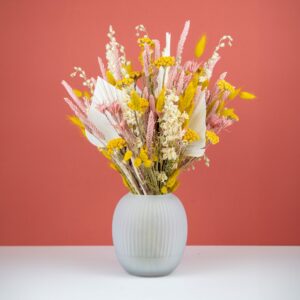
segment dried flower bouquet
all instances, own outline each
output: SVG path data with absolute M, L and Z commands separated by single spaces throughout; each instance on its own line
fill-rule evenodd
M 85 72 L 79 67 L 75 67 L 71 77 L 80 76 L 83 80 L 84 91 L 73 89 L 64 81 L 62 82 L 71 99 L 65 98 L 66 102 L 74 112 L 74 116 L 70 116 L 70 120 L 81 129 L 83 134 L 110 162 L 110 166 L 121 174 L 124 183 L 132 193 L 157 195 L 172 192 L 178 187 L 178 176 L 182 170 L 186 169 L 202 158 L 207 166 L 209 161 L 205 154 L 208 144 L 218 144 L 220 131 L 239 120 L 233 108 L 227 107 L 228 102 L 238 96 L 243 99 L 252 100 L 254 95 L 236 88 L 225 80 L 226 73 L 221 74 L 213 86 L 210 82 L 215 65 L 220 59 L 219 50 L 227 45 L 232 46 L 233 39 L 228 34 L 222 37 L 210 58 L 205 62 L 200 62 L 199 57 L 205 52 L 206 36 L 202 36 L 195 48 L 195 59 L 182 62 L 183 50 L 191 22 L 187 21 L 180 37 L 175 56 L 171 55 L 170 43 L 171 35 L 167 32 L 165 46 L 162 52 L 159 40 L 150 38 L 144 26 L 140 25 L 136 27 L 137 41 L 140 51 L 139 59 L 142 70 L 133 70 L 131 62 L 126 58 L 124 47 L 116 41 L 114 29 L 110 26 L 108 35 L 109 41 L 106 47 L 107 67 L 99 57 L 100 76 L 96 79 L 87 77 Z

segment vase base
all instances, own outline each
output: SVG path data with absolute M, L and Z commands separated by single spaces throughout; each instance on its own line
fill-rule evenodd
M 167 276 L 175 270 L 179 263 L 178 257 L 162 257 L 158 258 L 144 257 L 130 257 L 118 256 L 119 261 L 123 268 L 130 274 L 135 276 L 144 277 L 158 277 Z

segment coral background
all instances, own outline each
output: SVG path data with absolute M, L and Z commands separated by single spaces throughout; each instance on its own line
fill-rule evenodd
M 118 175 L 108 167 L 107 163 L 97 150 L 82 138 L 76 128 L 66 121 L 66 115 L 70 112 L 62 99 L 66 94 L 59 82 L 64 78 L 71 82 L 69 76 L 74 65 L 83 67 L 91 77 L 99 74 L 97 56 L 105 57 L 104 50 L 108 25 L 113 24 L 120 42 L 126 45 L 127 56 L 134 59 L 138 55 L 134 26 L 143 23 L 147 28 L 151 36 L 163 40 L 166 30 L 172 33 L 172 46 L 174 50 L 186 19 L 191 19 L 191 29 L 184 52 L 184 58 L 191 57 L 198 38 L 205 32 L 209 38 L 204 58 L 208 58 L 222 34 L 231 34 L 234 38 L 234 46 L 221 51 L 222 58 L 216 69 L 216 74 L 228 70 L 228 80 L 236 86 L 241 86 L 258 96 L 257 101 L 247 102 L 238 99 L 234 104 L 241 121 L 222 134 L 220 144 L 210 148 L 207 154 L 212 161 L 209 169 L 200 162 L 195 171 L 181 175 L 181 186 L 177 193 L 184 203 L 189 219 L 189 244 L 215 244 L 300 245 L 300 171 L 299 113 L 300 109 L 299 88 L 299 16 L 300 2 L 295 0 L 210 1 L 190 0 L 172 2 L 164 0 L 140 1 L 88 1 L 62 0 L 58 1 L 2 0 L 0 13 L 1 53 L 0 184 L 0 245 L 111 245 L 111 221 L 114 208 L 117 202 L 126 191 Z

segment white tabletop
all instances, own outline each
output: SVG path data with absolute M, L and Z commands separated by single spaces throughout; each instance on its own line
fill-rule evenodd
M 73 246 L 71 247 L 0 247 L 0 300 L 7 300 L 95 300 L 108 300 L 112 299 L 121 300 L 177 300 L 202 299 L 207 300 L 246 299 L 281 300 L 300 299 L 300 247 L 272 247 L 194 246 L 187 247 L 183 260 L 175 272 L 166 277 L 154 278 L 142 278 L 129 275 L 118 265 L 112 246 Z

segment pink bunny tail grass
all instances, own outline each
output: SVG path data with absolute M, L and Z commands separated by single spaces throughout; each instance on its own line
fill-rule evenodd
M 193 75 L 191 74 L 189 75 L 184 77 L 183 89 L 185 89 L 191 80 Z
M 148 119 L 147 131 L 146 138 L 146 143 L 148 151 L 148 153 L 151 157 L 152 149 L 152 142 L 154 131 L 155 122 L 154 115 L 152 111 L 150 111 Z
M 168 80 L 166 86 L 168 89 L 172 89 L 174 80 L 175 80 L 177 73 L 178 70 L 177 67 L 170 67 L 169 75 L 168 76 Z
M 149 97 L 148 87 L 146 85 L 145 88 L 143 90 L 142 96 L 143 98 L 148 99 Z
M 104 134 L 97 129 L 87 118 L 85 114 L 81 112 L 77 106 L 69 99 L 68 98 L 64 98 L 65 102 L 68 104 L 70 108 L 74 113 L 81 121 L 85 126 L 88 131 L 90 132 L 97 138 L 102 142 L 105 138 Z
M 76 104 L 72 102 L 69 98 L 64 98 L 65 102 L 67 103 L 70 108 L 75 114 L 82 122 L 86 119 L 86 114 L 85 114 L 80 110 Z
M 150 57 L 150 53 L 148 44 L 146 44 L 144 45 L 143 58 L 143 63 L 145 76 L 148 77 L 149 75 L 149 71 Z
M 73 100 L 74 102 L 77 106 L 82 112 L 82 113 L 86 114 L 86 108 L 82 101 L 77 97 L 73 91 L 73 90 L 69 84 L 65 81 L 64 80 L 61 82 L 62 84 L 65 88 L 69 95 Z
M 181 34 L 180 39 L 178 43 L 176 58 L 177 63 L 180 64 L 181 62 L 182 55 L 184 47 L 185 42 L 189 31 L 190 26 L 190 22 L 189 20 L 185 22 L 184 28 Z
M 182 93 L 181 92 L 183 91 L 184 80 L 185 76 L 185 72 L 183 71 L 181 71 L 178 81 L 177 86 L 177 93 L 178 95 Z
M 156 112 L 155 103 L 155 99 L 153 95 L 150 95 L 149 98 L 149 104 L 151 112 L 155 113 Z
M 103 79 L 106 80 L 107 80 L 106 74 L 106 70 L 103 62 L 101 58 L 99 57 L 98 56 L 98 61 L 100 69 L 101 74 Z
M 115 46 L 112 50 L 111 55 L 112 53 L 111 69 L 110 71 L 112 72 L 116 80 L 121 80 L 122 78 L 121 66 L 120 62 L 119 51 Z
M 184 65 L 184 70 L 190 72 L 194 73 L 195 72 L 198 70 L 201 64 L 201 63 L 194 61 L 187 61 Z
M 153 40 L 155 47 L 155 57 L 154 57 L 156 61 L 161 55 L 160 54 L 160 44 L 159 40 Z

